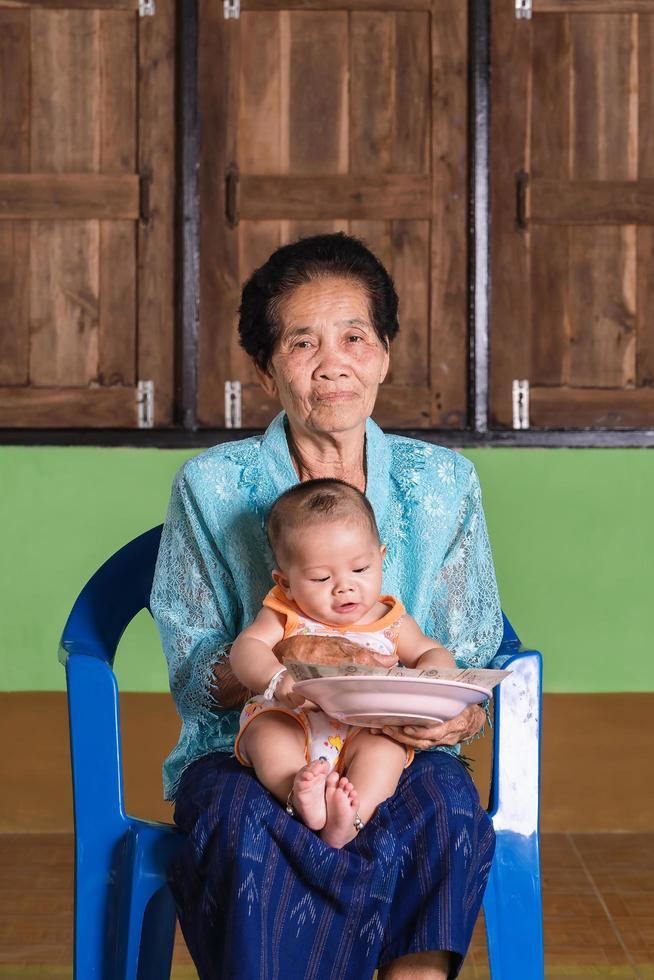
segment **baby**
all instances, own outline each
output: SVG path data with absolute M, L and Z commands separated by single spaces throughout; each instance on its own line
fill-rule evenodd
M 239 634 L 230 651 L 232 671 L 244 686 L 258 694 L 245 703 L 234 753 L 242 764 L 253 767 L 260 782 L 327 844 L 338 849 L 352 840 L 374 813 L 377 806 L 395 792 L 402 771 L 413 759 L 413 750 L 380 733 L 336 721 L 294 691 L 294 681 L 272 653 L 277 643 L 293 635 L 341 636 L 375 652 L 376 662 L 391 667 L 400 662 L 408 667 L 451 667 L 456 665 L 450 652 L 425 635 L 396 598 L 380 594 L 385 546 L 381 544 L 374 514 L 366 497 L 351 486 L 335 479 L 321 479 L 298 484 L 278 498 L 271 510 L 266 527 L 278 567 L 271 573 L 275 582 L 254 622 Z

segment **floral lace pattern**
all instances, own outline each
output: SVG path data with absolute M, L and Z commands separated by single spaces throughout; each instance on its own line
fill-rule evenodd
M 158 557 L 151 598 L 152 613 L 158 626 L 168 664 L 170 687 L 183 723 L 179 742 L 164 764 L 165 798 L 173 799 L 182 771 L 197 758 L 214 751 L 232 752 L 240 712 L 220 709 L 220 691 L 213 688 L 213 670 L 239 632 L 254 619 L 270 587 L 273 558 L 265 536 L 265 517 L 277 496 L 297 482 L 286 439 L 284 413 L 276 417 L 263 435 L 214 447 L 185 463 L 175 478 Z M 502 617 L 477 476 L 471 463 L 457 452 L 411 439 L 385 434 L 369 419 L 366 427 L 367 495 L 375 512 L 382 540 L 388 549 L 384 565 L 383 592 L 399 596 L 422 629 L 452 651 L 461 666 L 486 666 L 493 658 L 502 638 Z

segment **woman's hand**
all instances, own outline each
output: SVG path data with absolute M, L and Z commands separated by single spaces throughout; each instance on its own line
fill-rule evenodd
M 400 743 L 422 750 L 428 749 L 440 745 L 454 746 L 471 738 L 480 731 L 485 722 L 485 711 L 478 705 L 469 705 L 459 714 L 450 720 L 442 723 L 422 726 L 415 725 L 403 727 L 385 727 L 381 729 L 371 729 L 372 732 L 378 734 L 382 732 Z

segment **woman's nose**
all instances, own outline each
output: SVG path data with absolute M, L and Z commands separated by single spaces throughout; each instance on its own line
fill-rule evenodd
M 347 377 L 349 373 L 347 365 L 341 351 L 333 348 L 322 348 L 320 352 L 319 360 L 314 372 L 314 377 L 325 380 L 332 381 L 336 380 L 341 377 Z

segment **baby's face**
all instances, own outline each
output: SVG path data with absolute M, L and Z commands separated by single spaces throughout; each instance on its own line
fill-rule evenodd
M 340 521 L 311 525 L 293 534 L 285 543 L 284 569 L 274 573 L 275 579 L 284 591 L 308 617 L 326 623 L 341 626 L 361 621 L 375 606 L 381 590 L 382 574 L 382 562 L 385 551 L 367 526 L 355 521 Z

